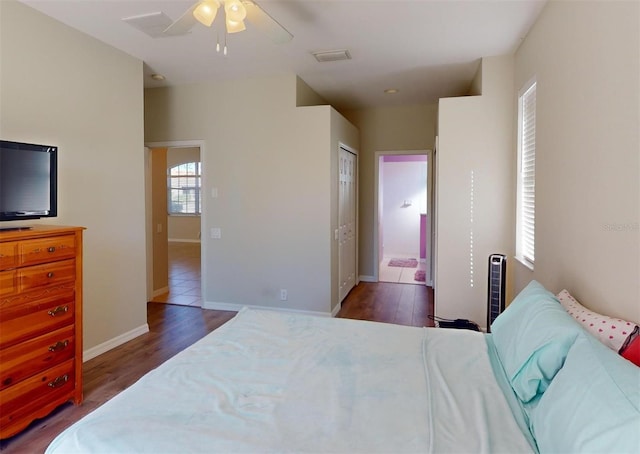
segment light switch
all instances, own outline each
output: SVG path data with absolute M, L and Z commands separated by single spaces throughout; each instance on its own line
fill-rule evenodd
M 212 187 L 211 190 L 211 197 L 214 198 L 218 198 L 218 188 L 214 187 Z

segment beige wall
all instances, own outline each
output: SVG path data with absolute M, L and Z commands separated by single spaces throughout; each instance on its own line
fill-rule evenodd
M 167 193 L 167 148 L 151 148 L 152 184 L 152 192 L 151 201 L 152 231 L 153 263 L 152 267 L 153 273 L 153 296 L 167 292 L 169 285 L 168 266 L 168 238 Z
M 200 242 L 201 219 L 199 215 L 169 215 L 167 221 L 168 241 L 177 241 Z M 191 162 L 196 162 L 200 161 L 200 149 L 197 147 L 190 147 L 184 148 L 176 147 L 168 148 L 167 155 L 167 168 L 165 171 L 165 179 L 167 174 L 167 169 L 181 164 Z
M 374 255 L 375 239 L 374 226 L 377 221 L 374 217 L 375 184 L 375 153 L 382 151 L 421 150 L 430 150 L 434 148 L 437 113 L 437 104 L 419 105 L 379 108 L 345 111 L 344 116 L 360 130 L 359 177 L 359 274 L 362 279 L 371 280 L 376 273 L 377 264 Z
M 328 105 L 325 99 L 319 95 L 303 80 L 299 77 L 296 77 L 296 105 L 299 107 L 307 106 Z
M 244 304 L 328 313 L 332 306 L 332 249 L 329 244 L 333 239 L 331 185 L 331 163 L 333 148 L 331 130 L 331 108 L 327 106 L 296 108 L 297 76 L 287 75 L 278 77 L 237 80 L 225 83 L 216 82 L 148 90 L 145 94 L 145 138 L 149 143 L 182 140 L 203 140 L 201 151 L 204 168 L 203 193 L 209 194 L 212 187 L 218 188 L 218 198 L 207 197 L 203 215 L 203 281 L 205 306 L 236 308 Z M 222 238 L 217 241 L 208 237 L 212 227 L 221 228 Z M 280 289 L 288 289 L 288 301 L 279 301 Z
M 84 265 L 84 351 L 113 339 L 146 329 L 145 222 L 142 62 L 49 18 L 18 2 L 2 0 L 0 4 L 0 118 L 1 138 L 9 140 L 58 145 L 59 216 L 40 223 L 85 226 Z
M 516 54 L 515 86 L 518 90 L 534 75 L 537 79 L 536 157 L 536 264 L 533 272 L 520 265 L 516 267 L 516 289 L 520 289 L 533 277 L 555 292 L 566 288 L 584 304 L 594 310 L 640 322 L 640 229 L 639 225 L 640 195 L 640 145 L 639 140 L 640 110 L 639 69 L 640 47 L 640 4 L 636 2 L 552 2 L 548 3 Z
M 481 60 L 477 71 L 472 81 L 468 94 L 472 96 L 477 96 L 482 95 L 482 62 Z
M 439 317 L 471 319 L 481 326 L 486 326 L 488 256 L 494 253 L 501 253 L 513 257 L 515 198 L 512 191 L 515 168 L 515 158 L 513 150 L 513 56 L 483 58 L 480 77 L 483 95 L 441 99 L 439 106 L 439 147 L 437 153 L 437 201 L 436 237 L 437 249 L 435 276 L 435 313 Z

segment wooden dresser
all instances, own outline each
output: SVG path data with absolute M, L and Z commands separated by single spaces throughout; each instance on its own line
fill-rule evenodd
M 83 227 L 35 226 L 27 230 L 0 231 L 0 439 L 14 435 L 26 427 L 35 419 L 44 417 L 59 405 L 68 401 L 80 404 L 82 400 L 82 240 Z

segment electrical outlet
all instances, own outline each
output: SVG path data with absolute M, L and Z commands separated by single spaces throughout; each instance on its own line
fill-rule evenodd
M 280 289 L 280 300 L 283 301 L 287 301 L 288 297 L 288 293 L 287 289 Z
M 211 228 L 210 233 L 210 237 L 213 239 L 221 239 L 221 229 L 219 228 Z

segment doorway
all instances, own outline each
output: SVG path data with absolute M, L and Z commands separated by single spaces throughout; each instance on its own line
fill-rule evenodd
M 201 237 L 203 218 L 206 204 L 201 192 L 203 187 L 204 147 L 202 141 L 184 141 L 180 142 L 153 143 L 147 144 L 147 163 L 145 175 L 146 185 L 147 237 L 148 301 L 202 307 L 203 286 L 201 278 L 203 269 L 202 250 L 205 246 Z
M 377 224 L 376 261 L 377 281 L 424 285 L 432 285 L 431 272 L 431 191 L 428 191 L 431 171 L 430 150 L 418 151 L 376 152 L 376 187 L 377 203 L 375 203 Z

